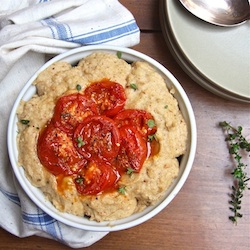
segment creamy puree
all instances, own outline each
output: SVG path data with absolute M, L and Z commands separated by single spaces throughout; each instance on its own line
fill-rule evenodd
M 179 163 L 177 158 L 185 153 L 187 138 L 187 127 L 176 100 L 167 88 L 163 78 L 155 69 L 145 62 L 136 62 L 129 64 L 115 55 L 100 52 L 94 53 L 83 59 L 74 67 L 65 62 L 56 62 L 39 75 L 33 84 L 37 87 L 37 93 L 28 101 L 22 101 L 19 107 L 17 115 L 19 120 L 29 120 L 28 126 L 18 121 L 18 139 L 19 163 L 25 170 L 27 177 L 33 185 L 39 188 L 58 210 L 79 216 L 86 216 L 91 220 L 99 221 L 114 220 L 126 217 L 142 210 L 158 201 L 169 187 L 178 174 L 179 170 Z M 91 83 L 106 78 L 118 82 L 125 87 L 127 98 L 125 108 L 134 108 L 147 110 L 154 116 L 157 127 L 156 136 L 160 144 L 159 153 L 147 159 L 140 172 L 129 175 L 124 175 L 118 183 L 127 187 L 124 195 L 117 191 L 91 196 L 79 196 L 71 177 L 63 178 L 61 185 L 64 191 L 58 190 L 57 179 L 42 166 L 37 155 L 37 139 L 41 130 L 52 116 L 56 101 L 58 97 L 76 91 L 76 85 L 81 85 L 83 89 Z M 132 83 L 136 84 L 139 89 L 135 90 L 128 86 Z

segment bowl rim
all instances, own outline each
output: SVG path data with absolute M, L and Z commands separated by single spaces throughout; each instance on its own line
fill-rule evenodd
M 67 51 L 52 58 L 37 70 L 37 71 L 25 84 L 14 103 L 9 118 L 7 136 L 7 146 L 12 169 L 19 183 L 29 197 L 36 205 L 53 218 L 67 225 L 80 229 L 101 232 L 117 231 L 127 229 L 138 225 L 150 219 L 163 210 L 174 198 L 180 191 L 187 179 L 192 168 L 195 156 L 197 143 L 197 133 L 196 122 L 192 106 L 184 90 L 181 85 L 171 72 L 158 62 L 152 58 L 144 54 L 133 49 L 116 46 L 106 45 L 91 45 L 89 46 L 81 47 Z M 18 165 L 17 157 L 16 136 L 16 121 L 17 123 L 16 112 L 20 102 L 29 91 L 35 91 L 36 87 L 32 84 L 39 74 L 53 63 L 76 55 L 79 61 L 80 59 L 77 55 L 84 53 L 90 54 L 98 51 L 104 51 L 110 53 L 117 53 L 118 51 L 122 53 L 122 59 L 124 54 L 127 56 L 128 60 L 135 58 L 138 60 L 146 61 L 161 73 L 166 83 L 166 77 L 171 82 L 171 86 L 176 90 L 174 95 L 178 101 L 182 113 L 188 125 L 189 140 L 187 153 L 185 153 L 181 162 L 186 161 L 185 166 L 183 166 L 178 176 L 167 191 L 163 198 L 154 205 L 147 208 L 143 211 L 132 215 L 126 218 L 114 221 L 107 222 L 101 222 L 89 221 L 88 219 L 75 216 L 60 212 L 48 201 L 42 201 L 32 192 L 37 189 L 33 186 L 25 176 L 23 168 Z M 79 218 L 89 223 L 86 224 L 78 223 Z

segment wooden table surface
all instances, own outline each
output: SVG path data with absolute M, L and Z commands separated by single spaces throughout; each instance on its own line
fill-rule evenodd
M 171 71 L 181 84 L 189 97 L 196 117 L 198 137 L 197 151 L 192 170 L 186 182 L 180 192 L 164 210 L 147 222 L 133 228 L 122 231 L 110 233 L 101 240 L 86 249 L 91 250 L 127 250 L 134 249 L 138 250 L 179 249 L 204 249 L 243 250 L 250 249 L 250 191 L 246 191 L 243 200 L 241 211 L 244 215 L 237 225 L 232 224 L 227 217 L 231 214 L 228 207 L 229 196 L 232 179 L 230 172 L 232 168 L 232 164 L 222 130 L 218 126 L 219 122 L 225 120 L 236 126 L 240 125 L 244 127 L 243 134 L 250 139 L 250 105 L 226 100 L 207 91 L 192 80 L 175 61 L 165 42 L 161 30 L 159 12 L 159 2 L 155 0 L 121 0 L 120 2 L 130 10 L 134 15 L 141 30 L 141 42 L 133 48 L 146 54 L 158 61 Z M 70 248 L 55 241 L 34 236 L 22 239 L 12 235 L 0 228 L 0 249 L 45 249 L 62 250 Z

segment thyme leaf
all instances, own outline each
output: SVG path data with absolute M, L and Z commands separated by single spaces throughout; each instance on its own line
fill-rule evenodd
M 250 144 L 245 138 L 242 134 L 243 129 L 241 125 L 236 128 L 230 125 L 230 123 L 224 121 L 219 123 L 219 124 L 223 129 L 226 135 L 225 140 L 228 142 L 229 152 L 234 158 L 234 168 L 231 174 L 234 179 L 234 184 L 232 185 L 231 199 L 229 202 L 230 206 L 229 208 L 233 213 L 233 215 L 228 217 L 233 223 L 237 224 L 237 219 L 244 217 L 239 211 L 241 208 L 241 204 L 244 192 L 246 189 L 250 190 L 247 183 L 250 179 L 245 171 L 247 165 L 242 162 L 242 156 L 241 154 L 243 151 L 250 152 Z
M 30 121 L 28 120 L 23 119 L 19 121 L 21 122 L 21 123 L 25 125 L 28 125 Z
M 85 145 L 85 143 L 82 138 L 82 137 L 79 136 L 77 139 L 77 144 L 78 148 L 79 148 Z
M 84 179 L 85 178 L 79 177 L 78 177 L 75 179 L 76 183 L 77 183 L 81 185 L 83 185 Z
M 158 141 L 157 136 L 156 138 L 156 134 L 151 134 L 153 135 L 148 135 L 148 141 L 151 142 L 154 140 Z
M 122 52 L 121 51 L 117 51 L 117 53 L 116 54 L 119 59 L 121 59 L 122 56 Z
M 131 89 L 136 90 L 138 89 L 138 87 L 135 83 L 131 83 L 130 86 Z
M 132 168 L 127 168 L 126 174 L 127 172 L 128 175 L 132 175 L 132 172 L 133 174 L 135 170 Z
M 124 195 L 125 195 L 126 191 L 126 186 L 122 186 L 118 188 L 118 192 Z
M 80 84 L 77 84 L 76 87 L 77 91 L 81 91 L 82 88 Z
M 149 119 L 147 122 L 147 124 L 149 128 L 153 128 L 155 125 L 155 121 L 153 119 Z

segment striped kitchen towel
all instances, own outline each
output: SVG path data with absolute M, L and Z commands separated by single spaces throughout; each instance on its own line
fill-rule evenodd
M 139 43 L 140 31 L 132 14 L 116 0 L 5 0 L 1 0 L 0 13 L 0 113 L 1 118 L 0 129 L 0 226 L 11 233 L 19 237 L 24 237 L 35 235 L 56 240 L 74 248 L 87 247 L 104 237 L 108 232 L 92 232 L 76 229 L 57 221 L 45 213 L 28 198 L 13 175 L 8 157 L 6 137 L 8 120 L 12 106 L 20 90 L 32 75 L 45 63 L 46 55 L 52 56 L 80 46 L 99 44 L 105 44 L 130 47 Z
M 0 81 L 6 74 L 16 61 L 29 51 L 33 51 L 48 54 L 58 54 L 70 49 L 84 45 L 107 44 L 126 47 L 130 47 L 139 43 L 139 29 L 132 14 L 116 0 L 73 0 L 69 1 L 63 0 L 1 0 L 0 15 L 0 66 L 1 70 L 0 75 Z

